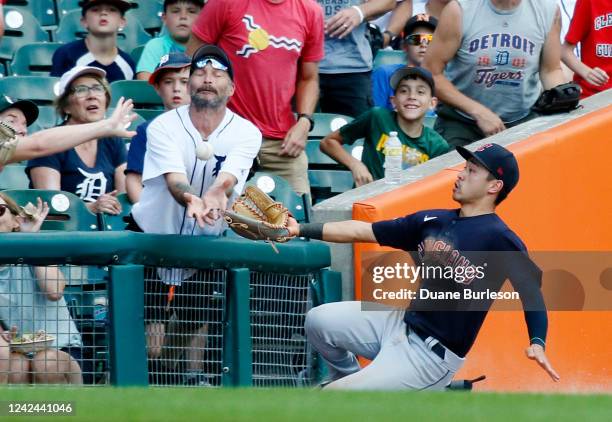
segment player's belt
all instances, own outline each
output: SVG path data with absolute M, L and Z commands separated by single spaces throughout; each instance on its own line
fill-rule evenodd
M 411 329 L 421 340 L 427 344 L 427 339 L 433 336 L 428 334 L 419 328 L 412 325 L 407 325 L 407 331 L 410 330 Z M 429 349 L 433 352 L 443 360 L 445 359 L 446 349 L 439 342 Z M 407 336 L 410 333 L 407 332 Z

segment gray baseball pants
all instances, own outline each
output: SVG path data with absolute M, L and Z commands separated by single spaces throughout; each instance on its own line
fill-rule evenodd
M 362 302 L 351 301 L 325 304 L 310 310 L 306 316 L 305 329 L 308 340 L 328 364 L 331 382 L 325 388 L 334 389 L 377 390 L 444 390 L 465 361 L 445 347 L 444 360 L 430 349 L 439 342 L 432 337 L 423 340 L 411 330 L 406 334 L 406 324 L 403 320 L 404 311 L 382 306 L 374 303 L 367 303 L 367 310 L 362 310 Z M 361 356 L 373 361 L 361 370 L 356 355 Z

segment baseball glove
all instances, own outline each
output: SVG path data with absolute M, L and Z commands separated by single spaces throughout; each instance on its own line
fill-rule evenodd
M 543 91 L 533 107 L 533 110 L 541 114 L 552 114 L 572 111 L 578 107 L 581 90 L 580 86 L 575 83 L 571 82 L 569 83 L 561 84 L 551 89 Z
M 8 124 L 4 122 L 0 122 L 0 165 L 3 165 L 9 162 L 9 161 L 13 156 L 18 143 L 16 136 L 16 132 L 14 128 Z
M 272 242 L 278 242 L 282 243 L 290 240 L 289 233 L 287 226 L 290 214 L 287 208 L 280 203 L 275 201 L 269 196 L 258 188 L 254 186 L 247 186 L 244 193 L 233 203 L 232 210 L 224 211 L 224 218 L 230 228 L 240 236 L 253 240 L 263 240 L 271 243 L 274 249 L 278 252 Z

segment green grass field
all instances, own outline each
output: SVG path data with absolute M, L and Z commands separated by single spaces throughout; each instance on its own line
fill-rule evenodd
M 92 388 L 71 389 L 51 388 L 9 388 L 1 389 L 1 414 L 6 415 L 7 404 L 12 401 L 69 401 L 73 403 L 76 416 L 70 417 L 53 416 L 53 420 L 167 421 L 186 420 L 219 421 L 352 421 L 356 422 L 379 421 L 404 421 L 408 422 L 439 421 L 561 421 L 584 422 L 612 420 L 612 395 L 569 395 L 501 394 L 458 392 L 436 393 L 376 392 L 328 392 L 300 389 L 188 389 L 166 388 Z

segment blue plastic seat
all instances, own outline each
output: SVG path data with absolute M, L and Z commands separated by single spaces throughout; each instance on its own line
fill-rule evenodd
M 10 74 L 14 76 L 48 76 L 51 70 L 52 64 L 52 59 L 54 52 L 63 44 L 57 43 L 42 42 L 44 43 L 34 43 L 23 45 L 16 51 L 10 66 Z

